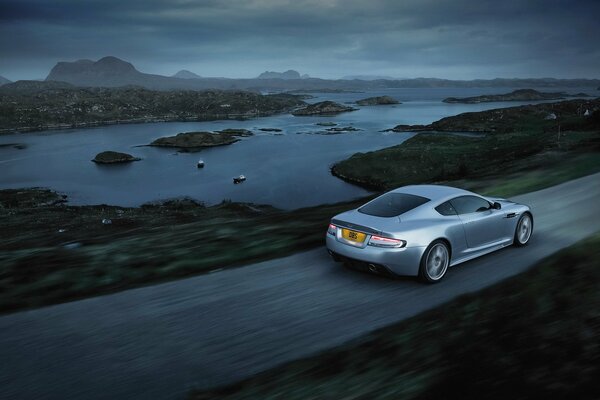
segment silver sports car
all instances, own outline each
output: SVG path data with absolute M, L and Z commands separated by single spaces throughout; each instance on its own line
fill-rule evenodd
M 342 261 L 357 266 L 363 266 L 372 272 L 391 275 L 406 275 L 419 276 L 422 280 L 432 283 L 440 281 L 449 267 L 513 244 L 523 246 L 529 242 L 533 229 L 533 217 L 530 207 L 503 199 L 488 198 L 465 190 L 440 185 L 413 185 L 399 188 L 384 194 L 356 209 L 336 215 L 331 221 L 326 236 L 326 245 L 331 256 L 337 261 Z

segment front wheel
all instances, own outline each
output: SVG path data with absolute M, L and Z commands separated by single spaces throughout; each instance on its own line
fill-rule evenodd
M 524 213 L 519 220 L 515 231 L 514 242 L 516 246 L 524 246 L 528 244 L 532 234 L 533 230 L 533 220 L 531 214 L 527 213 Z
M 440 281 L 446 273 L 450 262 L 450 252 L 447 244 L 441 240 L 436 240 L 429 245 L 424 253 L 420 263 L 419 276 L 421 280 L 430 283 L 435 283 Z

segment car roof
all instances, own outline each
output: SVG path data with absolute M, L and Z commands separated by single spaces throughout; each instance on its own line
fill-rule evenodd
M 432 201 L 440 201 L 453 198 L 454 197 L 462 195 L 477 195 L 475 193 L 462 189 L 441 185 L 410 185 L 398 188 L 392 191 L 395 193 L 403 193 L 421 196 L 428 198 Z

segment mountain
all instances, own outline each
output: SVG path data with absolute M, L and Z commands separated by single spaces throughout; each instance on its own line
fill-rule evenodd
M 190 79 L 202 79 L 202 77 L 190 71 L 186 70 L 181 70 L 176 73 L 177 74 L 172 75 L 173 78 Z
M 1 76 L 0 77 L 0 86 L 10 83 L 11 83 L 11 81 Z
M 351 90 L 358 91 L 399 88 L 451 87 L 456 88 L 479 87 L 502 87 L 519 88 L 552 87 L 597 87 L 600 83 L 599 79 L 555 79 L 551 78 L 531 79 L 503 79 L 458 81 L 432 78 L 424 78 L 389 80 L 384 79 L 368 80 L 329 80 L 302 76 L 296 71 L 274 72 L 268 71 L 253 79 L 205 78 L 184 79 L 180 76 L 172 77 L 144 73 L 137 70 L 131 63 L 109 56 L 96 61 L 88 60 L 81 60 L 73 62 L 59 62 L 51 71 L 45 81 L 61 81 L 82 87 L 116 87 L 134 85 L 153 90 L 202 90 L 209 89 L 258 91 L 263 92 Z
M 257 78 L 258 79 L 283 79 L 285 80 L 300 79 L 302 78 L 298 71 L 292 70 L 286 70 L 288 71 L 282 72 L 266 71 L 260 74 Z

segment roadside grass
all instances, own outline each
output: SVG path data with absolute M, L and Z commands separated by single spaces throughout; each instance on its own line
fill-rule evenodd
M 306 399 L 329 398 L 360 399 L 458 399 L 558 398 L 600 399 L 600 386 L 597 381 L 600 371 L 600 256 L 600 235 L 597 234 L 544 260 L 528 271 L 479 292 L 462 296 L 454 301 L 395 325 L 378 330 L 360 339 L 308 358 L 291 362 L 230 386 L 206 391 L 192 392 L 189 397 L 196 400 L 213 399 Z

